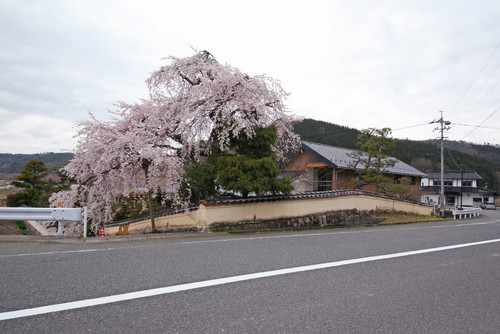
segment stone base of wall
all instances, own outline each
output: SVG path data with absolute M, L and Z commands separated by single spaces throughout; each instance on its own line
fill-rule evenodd
M 162 226 L 157 228 L 155 233 L 181 233 L 196 232 L 200 232 L 204 231 L 200 228 L 196 227 L 176 227 Z M 121 235 L 142 234 L 146 234 L 153 233 L 151 227 L 146 228 L 142 229 L 138 229 L 133 231 L 128 232 L 128 226 L 129 224 L 125 225 L 123 225 L 124 227 L 118 230 L 117 235 Z
M 309 229 L 335 227 L 346 227 L 372 225 L 385 221 L 385 218 L 377 218 L 373 217 L 373 212 L 363 211 L 359 211 L 355 209 L 349 210 L 333 211 L 301 217 L 267 220 L 260 220 L 244 221 L 233 223 L 223 222 L 225 223 L 214 223 L 209 226 L 209 231 L 214 232 L 248 232 L 282 230 Z

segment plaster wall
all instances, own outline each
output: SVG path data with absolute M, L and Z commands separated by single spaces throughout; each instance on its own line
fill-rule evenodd
M 251 202 L 236 204 L 219 204 L 206 206 L 201 203 L 198 210 L 155 218 L 157 230 L 189 229 L 206 230 L 212 223 L 234 222 L 254 220 L 269 220 L 281 218 L 288 218 L 305 216 L 319 213 L 342 210 L 356 209 L 362 211 L 378 210 L 399 211 L 421 215 L 431 215 L 432 207 L 426 205 L 389 198 L 366 195 L 353 195 L 324 198 L 308 198 L 263 202 Z M 116 226 L 106 228 L 106 235 L 112 235 L 122 233 L 139 233 L 151 230 L 150 219 L 128 224 L 127 228 Z

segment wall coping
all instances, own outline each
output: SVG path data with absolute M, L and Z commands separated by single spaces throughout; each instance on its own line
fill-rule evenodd
M 244 198 L 214 198 L 200 201 L 200 205 L 191 207 L 174 209 L 159 211 L 154 213 L 154 218 L 167 216 L 186 212 L 198 210 L 201 205 L 208 207 L 209 206 L 217 206 L 236 205 L 254 203 L 282 201 L 286 201 L 340 197 L 347 196 L 368 196 L 400 201 L 419 205 L 432 207 L 432 205 L 409 200 L 370 191 L 353 189 L 354 190 L 336 190 L 316 192 L 299 193 L 290 195 L 274 195 Z M 118 221 L 109 221 L 104 223 L 104 227 L 110 227 L 123 225 L 145 220 L 150 218 L 150 214 L 147 214 L 142 216 Z

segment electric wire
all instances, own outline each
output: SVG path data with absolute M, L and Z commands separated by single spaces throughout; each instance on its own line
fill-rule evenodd
M 396 131 L 406 129 L 417 127 L 423 126 L 425 125 L 429 125 L 429 123 L 422 123 L 424 124 L 419 124 L 405 127 L 394 129 L 392 129 L 392 131 Z
M 455 105 L 451 108 L 450 112 L 454 110 L 460 103 L 465 96 L 469 91 L 477 80 L 483 71 L 489 63 L 493 56 L 496 52 L 500 46 L 500 44 L 499 42 L 489 57 L 476 76 L 472 82 L 464 92 L 459 99 Z
M 453 157 L 449 149 L 447 149 L 447 152 L 450 157 L 456 166 L 459 170 L 462 170 L 462 168 L 461 168 Z
M 479 124 L 462 138 L 463 139 L 470 135 L 472 133 L 479 127 L 481 126 L 499 110 L 500 110 L 500 108 L 499 106 L 496 110 L 487 117 Z
M 496 129 L 500 130 L 500 128 L 494 127 L 484 126 L 474 125 L 466 124 L 456 123 L 452 123 L 453 125 L 464 126 L 471 127 L 475 127 L 487 129 Z

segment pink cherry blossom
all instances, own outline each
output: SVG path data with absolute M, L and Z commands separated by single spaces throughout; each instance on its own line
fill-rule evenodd
M 69 190 L 52 195 L 52 202 L 60 201 L 67 206 L 86 206 L 95 232 L 102 222 L 112 218 L 112 206 L 118 195 L 132 192 L 154 195 L 158 192 L 175 196 L 181 179 L 183 161 L 187 156 L 198 158 L 202 154 L 209 154 L 212 147 L 217 146 L 222 150 L 227 149 L 231 136 L 237 137 L 242 130 L 251 138 L 256 127 L 264 127 L 274 124 L 278 132 L 278 140 L 273 147 L 279 158 L 283 158 L 286 153 L 297 147 L 300 140 L 293 132 L 292 123 L 296 118 L 286 109 L 284 101 L 288 95 L 277 80 L 262 75 L 251 77 L 231 66 L 219 64 L 209 52 L 202 51 L 191 57 L 183 58 L 168 57 L 170 63 L 153 72 L 146 82 L 149 90 L 149 97 L 135 104 L 118 102 L 111 121 L 101 122 L 91 114 L 89 120 L 81 123 L 77 134 L 78 144 L 74 157 L 63 170 L 78 183 Z

